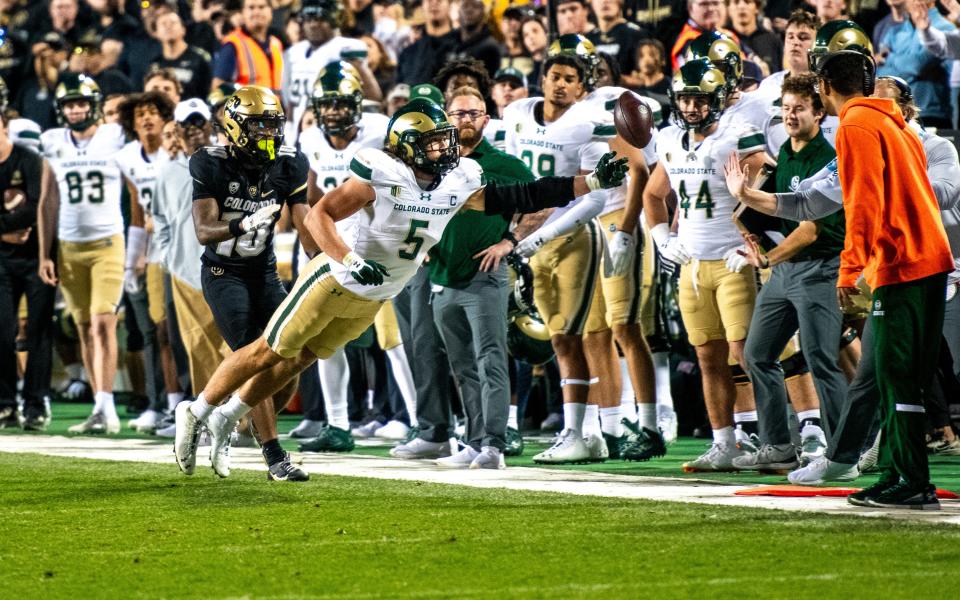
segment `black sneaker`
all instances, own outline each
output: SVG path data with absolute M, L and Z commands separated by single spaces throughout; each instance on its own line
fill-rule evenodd
M 28 431 L 43 431 L 47 428 L 49 421 L 43 411 L 29 410 L 25 412 L 22 425 L 23 430 Z
M 880 493 L 866 499 L 866 505 L 871 507 L 911 509 L 916 510 L 940 510 L 941 506 L 936 494 L 936 488 L 929 484 L 914 484 L 906 482 L 901 482 L 889 487 Z
M 899 484 L 899 477 L 882 477 L 878 482 L 857 492 L 848 495 L 847 499 L 850 504 L 858 506 L 870 506 L 867 501 L 890 488 Z
M 19 413 L 16 405 L 7 405 L 0 407 L 0 429 L 11 428 L 19 428 L 20 426 Z
M 524 441 L 520 432 L 516 429 L 508 427 L 506 431 L 506 447 L 502 453 L 506 456 L 519 456 L 523 454 L 524 448 Z
M 275 481 L 282 481 L 301 482 L 309 480 L 309 474 L 297 466 L 292 464 L 289 453 L 284 452 L 284 459 L 271 465 L 268 465 L 268 470 L 267 474 L 268 480 Z
M 654 431 L 645 427 L 640 430 L 639 434 L 635 435 L 623 450 L 622 455 L 624 460 L 631 461 L 646 461 L 658 457 L 663 457 L 666 453 L 666 445 L 662 436 L 659 431 Z

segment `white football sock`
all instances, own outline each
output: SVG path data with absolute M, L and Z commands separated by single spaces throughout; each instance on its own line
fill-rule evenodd
M 601 425 L 601 431 L 606 434 L 618 438 L 623 435 L 623 426 L 621 422 L 621 406 L 600 408 L 599 413 Z
M 587 405 L 583 403 L 563 403 L 564 429 L 571 430 L 578 434 L 582 434 L 583 423 Z
M 622 417 L 627 419 L 631 422 L 637 422 L 637 411 L 633 388 L 626 359 L 620 357 L 619 362 L 620 366 L 622 383 L 620 401 L 620 413 Z
M 208 404 L 202 391 L 193 403 L 191 403 L 189 409 L 194 416 L 201 422 L 205 422 L 210 413 L 212 413 L 216 406 Z
M 819 408 L 802 411 L 800 411 L 797 415 L 799 421 L 802 422 L 807 419 L 821 419 L 821 412 Z
M 167 393 L 168 410 L 172 412 L 178 403 L 183 400 L 184 396 L 183 392 L 178 392 L 174 393 Z
M 518 407 L 514 405 L 509 405 L 509 411 L 508 422 L 507 427 L 519 430 L 518 421 Z
M 402 343 L 384 352 L 390 361 L 392 372 L 407 410 L 411 427 L 418 426 L 416 406 L 416 389 L 409 363 Z
M 349 430 L 348 405 L 347 395 L 349 386 L 350 371 L 349 366 L 344 350 L 341 348 L 328 358 L 318 362 L 319 379 L 323 395 L 328 425 L 345 430 Z
M 583 437 L 600 436 L 601 434 L 599 419 L 599 406 L 594 404 L 587 404 L 585 410 L 583 421 L 582 429 L 581 429 Z
M 655 377 L 656 396 L 658 404 L 673 408 L 673 400 L 671 392 L 669 352 L 657 352 L 652 354 Z
M 657 431 L 657 405 L 653 403 L 638 403 L 638 409 L 639 423 L 640 427 L 649 429 L 652 431 Z
M 736 439 L 733 427 L 729 426 L 713 430 L 713 438 L 715 443 L 731 446 L 736 444 Z
M 247 405 L 243 403 L 238 395 L 234 394 L 220 409 L 222 414 L 234 423 L 251 411 L 253 407 Z
M 107 392 L 96 392 L 94 396 L 95 402 L 94 413 L 98 412 L 109 418 L 117 418 L 117 414 L 114 399 L 113 393 Z

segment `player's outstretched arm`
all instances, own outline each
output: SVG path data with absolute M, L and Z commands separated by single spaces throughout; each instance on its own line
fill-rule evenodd
M 728 190 L 734 198 L 745 205 L 759 212 L 770 215 L 776 215 L 777 205 L 777 197 L 773 194 L 753 188 L 748 184 L 752 174 L 750 164 L 742 165 L 735 151 L 728 158 L 724 166 L 724 174 Z

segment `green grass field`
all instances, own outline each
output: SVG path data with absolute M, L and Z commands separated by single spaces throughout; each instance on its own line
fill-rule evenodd
M 960 529 L 872 519 L 495 490 L 354 478 L 316 477 L 307 485 L 268 484 L 261 473 L 238 471 L 228 480 L 182 476 L 170 466 L 0 454 L 4 523 L 0 540 L 4 598 L 181 597 L 225 598 L 570 597 L 683 597 L 742 596 L 795 598 L 883 596 L 914 598 L 940 596 L 950 587 L 960 540 Z

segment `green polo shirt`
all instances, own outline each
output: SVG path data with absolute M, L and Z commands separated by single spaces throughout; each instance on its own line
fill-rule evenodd
M 472 258 L 475 254 L 500 241 L 509 224 L 509 218 L 498 215 L 487 215 L 482 211 L 461 209 L 449 222 L 440 240 L 430 252 L 430 279 L 432 283 L 446 287 L 459 288 L 467 287 L 479 269 L 480 260 Z M 487 181 L 504 184 L 534 181 L 534 176 L 524 162 L 518 158 L 496 149 L 484 138 L 468 157 L 478 162 L 482 168 Z
M 781 193 L 794 192 L 801 181 L 813 175 L 837 156 L 835 150 L 826 140 L 821 132 L 798 152 L 794 152 L 789 140 L 782 145 L 779 152 L 776 176 L 776 192 Z M 790 263 L 814 259 L 832 258 L 838 256 L 844 247 L 845 227 L 845 213 L 841 210 L 815 221 L 818 227 L 818 235 L 815 241 L 790 259 Z M 798 222 L 786 219 L 781 219 L 781 233 L 786 237 L 799 226 Z

